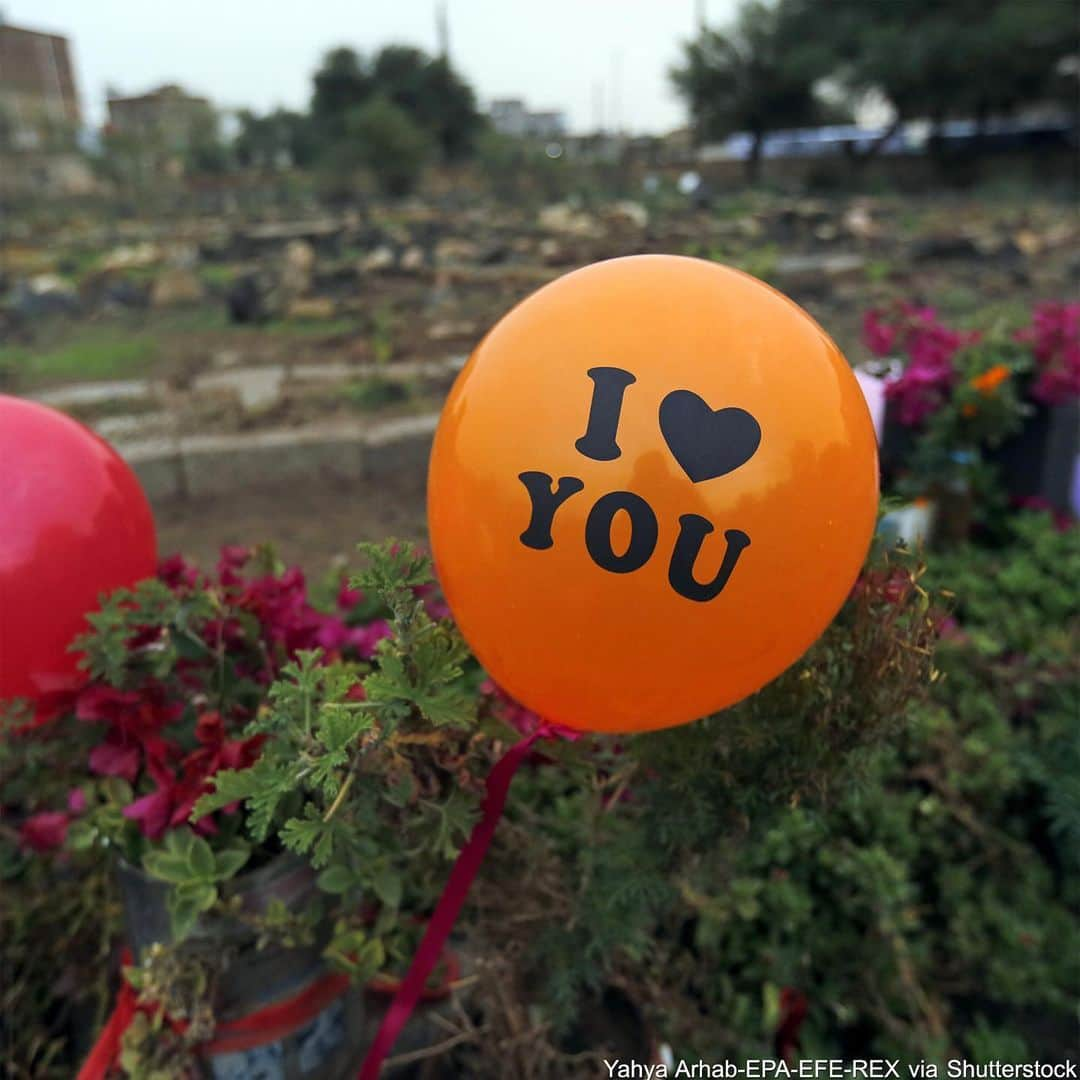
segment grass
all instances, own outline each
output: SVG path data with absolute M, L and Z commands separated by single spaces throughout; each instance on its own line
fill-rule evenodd
M 110 333 L 89 333 L 77 340 L 45 350 L 24 346 L 0 346 L 0 370 L 11 373 L 20 381 L 34 382 L 83 380 L 92 381 L 137 377 L 149 370 L 157 355 L 157 344 L 150 335 L 122 336 L 114 331 Z

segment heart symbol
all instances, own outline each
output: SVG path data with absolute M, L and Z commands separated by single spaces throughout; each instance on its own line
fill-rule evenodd
M 761 430 L 757 420 L 748 412 L 735 406 L 714 411 L 699 395 L 687 390 L 676 390 L 669 393 L 660 404 L 659 419 L 661 431 L 674 457 L 692 481 L 696 483 L 722 476 L 745 464 L 755 453 L 761 441 Z

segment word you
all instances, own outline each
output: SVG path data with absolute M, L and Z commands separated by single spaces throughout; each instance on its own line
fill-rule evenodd
M 722 477 L 746 463 L 756 451 L 762 438 L 759 424 L 751 414 L 739 408 L 714 409 L 690 390 L 673 390 L 661 401 L 658 417 L 661 434 L 678 464 L 694 484 Z M 622 575 L 641 569 L 654 554 L 660 531 L 655 511 L 643 497 L 629 490 L 615 490 L 598 497 L 587 518 L 584 539 L 586 550 L 598 568 Z M 751 538 L 739 528 L 724 531 L 726 548 L 719 569 L 710 581 L 700 582 L 693 572 L 706 537 L 716 530 L 714 524 L 700 514 L 688 513 L 679 516 L 680 529 L 669 559 L 668 582 L 676 593 L 691 601 L 709 602 L 722 592 Z M 586 372 L 594 386 L 585 433 L 574 444 L 578 452 L 591 460 L 605 462 L 618 459 L 623 452 L 616 441 L 625 390 L 638 380 L 632 373 L 616 367 L 593 367 Z M 547 472 L 532 470 L 518 474 L 531 503 L 531 519 L 519 538 L 524 546 L 541 551 L 553 547 L 552 526 L 558 509 L 586 487 L 581 478 L 563 475 L 556 480 Z M 629 542 L 622 553 L 616 552 L 612 541 L 612 526 L 617 514 L 625 514 L 630 524 Z

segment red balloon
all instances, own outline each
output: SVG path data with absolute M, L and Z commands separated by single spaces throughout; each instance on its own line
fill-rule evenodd
M 0 394 L 0 701 L 17 697 L 34 699 L 74 684 L 78 657 L 68 650 L 74 637 L 88 628 L 85 615 L 97 608 L 100 595 L 154 574 L 156 563 L 156 534 L 150 506 L 132 470 L 104 440 L 73 419 L 40 404 Z

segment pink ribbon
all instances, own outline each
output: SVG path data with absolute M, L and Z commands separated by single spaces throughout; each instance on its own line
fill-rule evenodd
M 578 733 L 543 723 L 510 748 L 496 764 L 487 778 L 481 818 L 475 826 L 467 842 L 460 852 L 407 973 L 387 1011 L 358 1075 L 358 1080 L 377 1080 L 384 1060 L 394 1044 L 402 1028 L 412 1013 L 430 974 L 438 961 L 485 855 L 503 810 L 514 775 L 537 741 L 553 736 L 576 737 Z

